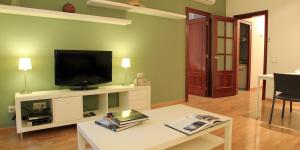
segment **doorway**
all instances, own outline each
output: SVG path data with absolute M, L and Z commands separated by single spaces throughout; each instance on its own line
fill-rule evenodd
M 238 48 L 239 53 L 238 80 L 238 84 L 239 90 L 250 90 L 251 76 L 251 50 L 252 44 L 252 23 L 245 20 L 239 20 L 238 23 Z
M 209 72 L 210 72 L 209 68 L 210 64 L 208 60 L 210 51 L 209 52 L 210 46 L 210 13 L 205 12 L 191 8 L 187 8 L 186 11 L 187 18 L 186 23 L 186 81 L 186 93 L 185 91 L 186 102 L 188 99 L 188 95 L 207 96 L 209 91 L 208 90 Z
M 238 43 L 238 52 L 240 52 L 240 56 L 239 60 L 243 59 L 241 55 L 243 51 L 243 46 L 241 45 L 243 38 L 243 33 L 242 33 L 245 27 L 245 23 L 251 23 L 250 31 L 251 39 L 250 36 L 248 42 L 244 42 L 250 44 L 249 47 L 249 60 L 247 64 L 248 66 L 247 80 L 248 84 L 246 89 L 245 90 L 255 89 L 257 84 L 257 76 L 259 75 L 266 74 L 267 72 L 267 46 L 268 38 L 268 11 L 266 10 L 267 11 L 263 11 L 245 14 L 234 16 L 238 21 L 238 33 L 240 37 Z M 240 87 L 241 82 L 243 82 L 241 77 L 242 77 L 243 70 L 242 70 L 238 72 L 239 79 L 238 83 Z M 265 89 L 266 85 L 264 81 L 263 83 L 263 100 L 265 97 Z M 243 66 L 244 62 L 239 61 L 239 67 Z
M 204 96 L 214 97 L 212 98 L 231 96 L 236 95 L 237 91 L 236 77 L 237 67 L 237 51 L 235 43 L 236 43 L 236 19 L 234 18 L 222 16 L 217 16 L 198 10 L 187 7 L 186 12 L 187 17 L 186 24 L 186 90 L 185 97 L 187 102 L 189 95 Z

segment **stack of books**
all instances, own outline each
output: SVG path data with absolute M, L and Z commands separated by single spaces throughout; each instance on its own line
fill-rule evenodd
M 124 111 L 108 113 L 107 114 L 107 115 L 100 119 L 95 121 L 95 123 L 101 126 L 116 132 L 130 128 L 141 124 L 145 121 L 149 119 L 150 118 L 146 115 L 139 112 L 135 110 L 126 110 Z

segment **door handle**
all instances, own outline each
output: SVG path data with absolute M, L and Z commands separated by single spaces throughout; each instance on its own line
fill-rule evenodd
M 219 57 L 217 56 L 215 56 L 215 59 L 219 59 Z

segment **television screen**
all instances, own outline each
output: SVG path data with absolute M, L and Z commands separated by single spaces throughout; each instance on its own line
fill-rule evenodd
M 79 50 L 55 50 L 55 84 L 62 86 L 82 86 L 93 85 L 112 81 L 112 51 L 85 51 Z

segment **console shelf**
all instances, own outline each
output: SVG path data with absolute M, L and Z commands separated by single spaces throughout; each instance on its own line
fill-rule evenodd
M 68 125 L 73 124 L 84 121 L 95 120 L 100 118 L 108 112 L 131 109 L 141 110 L 145 110 L 150 109 L 151 102 L 150 99 L 151 95 L 150 90 L 151 92 L 150 86 L 132 86 L 109 86 L 99 87 L 98 89 L 83 91 L 59 90 L 45 91 L 41 91 L 33 92 L 29 94 L 24 94 L 16 93 L 15 98 L 16 113 L 16 117 L 17 133 L 22 133 L 31 131 Z M 33 126 L 27 125 L 27 122 L 22 120 L 22 103 L 27 102 L 45 100 L 45 99 L 49 100 L 49 106 L 48 106 L 51 110 L 53 119 L 51 123 Z M 96 96 L 97 99 L 96 110 L 89 110 L 85 112 L 92 112 L 96 115 L 88 117 L 84 116 L 84 110 L 83 106 L 84 96 Z M 109 99 L 108 95 L 112 93 L 119 93 L 119 103 L 118 107 L 114 108 L 108 108 Z
M 22 7 L 15 6 L 3 5 L 0 4 L 0 13 L 12 14 L 19 15 L 31 16 L 47 18 L 63 19 L 68 20 L 73 20 L 89 22 L 101 23 L 119 25 L 127 25 L 131 24 L 131 20 L 120 19 L 107 17 L 97 16 L 81 14 L 73 13 L 69 13 L 56 11 L 39 9 Z
M 167 18 L 179 20 L 185 19 L 186 17 L 185 15 L 169 12 L 160 10 L 143 7 L 133 6 L 128 4 L 117 2 L 112 1 L 108 0 L 88 0 L 87 3 L 87 5 L 103 7 L 108 8 L 114 9 L 125 10 L 129 12 L 137 13 L 142 14 L 155 16 Z

